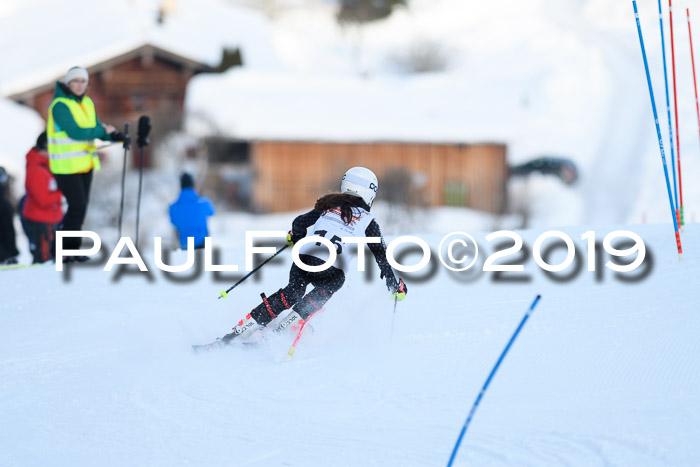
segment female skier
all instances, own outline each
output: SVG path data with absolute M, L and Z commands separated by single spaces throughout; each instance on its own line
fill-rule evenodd
M 306 236 L 307 228 L 313 225 L 313 235 L 324 237 L 336 246 L 337 258 L 343 266 L 348 262 L 341 259 L 346 251 L 342 237 L 377 237 L 381 239 L 381 243 L 369 243 L 369 247 L 381 271 L 381 278 L 385 278 L 387 287 L 397 300 L 404 300 L 408 289 L 401 278 L 397 281 L 386 257 L 386 247 L 379 226 L 370 210 L 378 189 L 378 177 L 370 170 L 363 167 L 353 167 L 346 172 L 341 182 L 340 193 L 328 194 L 317 200 L 313 210 L 299 216 L 293 221 L 292 228 L 287 237 L 287 245 L 291 246 Z M 261 293 L 263 302 L 236 324 L 231 333 L 219 340 L 225 345 L 233 340 L 245 342 L 257 331 L 265 327 L 286 310 L 293 309 L 287 315 L 279 318 L 272 327 L 277 332 L 294 325 L 300 325 L 323 306 L 342 286 L 345 280 L 345 271 L 341 268 L 334 266 L 319 272 L 307 272 L 293 263 L 290 270 L 288 285 L 268 297 Z M 302 245 L 299 252 L 299 259 L 308 266 L 318 266 L 324 264 L 329 257 L 328 249 L 324 246 L 319 247 L 313 242 Z M 304 295 L 309 283 L 314 287 L 308 294 Z

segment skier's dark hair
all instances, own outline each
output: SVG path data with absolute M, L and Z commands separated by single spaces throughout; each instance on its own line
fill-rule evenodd
M 369 212 L 370 208 L 361 197 L 349 194 L 333 193 L 331 194 L 325 195 L 317 200 L 314 209 L 320 211 L 324 214 L 330 210 L 336 208 L 340 209 L 341 218 L 345 224 L 350 224 L 352 220 L 353 214 L 359 215 L 357 208 L 363 208 Z

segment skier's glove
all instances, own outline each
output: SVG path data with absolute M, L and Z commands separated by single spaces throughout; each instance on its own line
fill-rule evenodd
M 301 239 L 304 238 L 304 235 L 296 235 L 290 230 L 287 235 L 287 247 L 291 247 L 295 244 Z
M 397 288 L 392 297 L 399 301 L 403 301 L 405 299 L 407 292 L 407 287 L 402 278 L 399 278 L 399 283 Z

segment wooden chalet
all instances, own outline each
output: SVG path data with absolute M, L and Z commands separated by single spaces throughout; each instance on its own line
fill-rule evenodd
M 347 169 L 354 166 L 366 166 L 376 172 L 380 182 L 379 200 L 401 202 L 418 206 L 462 206 L 498 214 L 503 213 L 506 207 L 506 185 L 508 174 L 505 144 L 469 144 L 414 142 L 358 142 L 239 140 L 212 138 L 205 144 L 208 161 L 208 168 L 205 183 L 214 196 L 233 207 L 262 212 L 282 212 L 309 208 L 321 194 L 338 190 L 340 178 Z
M 185 93 L 188 82 L 197 73 L 216 71 L 211 66 L 200 62 L 149 44 L 145 44 L 131 50 L 98 63 L 74 63 L 86 68 L 90 76 L 88 94 L 95 103 L 98 116 L 103 123 L 110 123 L 122 131 L 125 122 L 130 122 L 132 140 L 136 140 L 137 122 L 141 115 L 150 115 L 153 128 L 151 134 L 152 140 L 158 140 L 170 132 L 180 130 L 182 125 Z M 60 75 L 42 85 L 6 96 L 11 99 L 34 109 L 46 120 L 49 104 L 53 101 L 56 82 L 62 80 L 64 75 Z

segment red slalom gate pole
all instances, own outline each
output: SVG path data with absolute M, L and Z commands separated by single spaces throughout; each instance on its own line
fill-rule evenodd
M 306 320 L 302 320 L 302 321 L 296 336 L 288 352 L 288 356 L 289 358 L 293 357 L 296 347 L 304 331 L 309 320 L 324 310 L 326 308 L 321 308 L 313 313 L 309 316 L 308 316 Z
M 676 217 L 679 228 L 683 226 L 683 204 L 682 191 L 681 168 L 680 140 L 679 131 L 677 96 L 676 85 L 675 59 L 673 26 L 672 17 L 672 0 L 669 0 L 669 17 L 670 27 L 671 45 L 672 67 L 673 85 L 674 105 L 676 136 L 676 152 L 677 160 L 678 182 L 678 193 L 674 193 L 676 196 Z
M 298 342 L 306 326 L 308 319 L 302 323 L 296 336 L 288 352 L 288 356 L 290 359 L 293 355 L 295 351 Z
M 690 9 L 686 9 L 687 15 L 688 26 L 690 46 L 690 50 L 692 67 L 693 77 L 693 81 L 695 93 L 696 105 L 696 109 L 698 121 L 698 131 L 700 136 L 700 102 L 698 99 L 698 95 L 696 74 L 694 62 L 693 43 L 692 39 L 691 24 L 689 10 Z
M 682 249 L 681 240 L 677 218 L 675 214 L 668 171 L 663 144 L 663 139 L 661 133 L 656 105 L 646 53 L 636 1 L 632 1 L 640 44 L 648 87 L 653 114 L 657 135 L 657 139 L 659 146 L 662 165 L 664 173 L 674 229 L 677 248 L 679 256 L 679 261 L 682 260 Z

